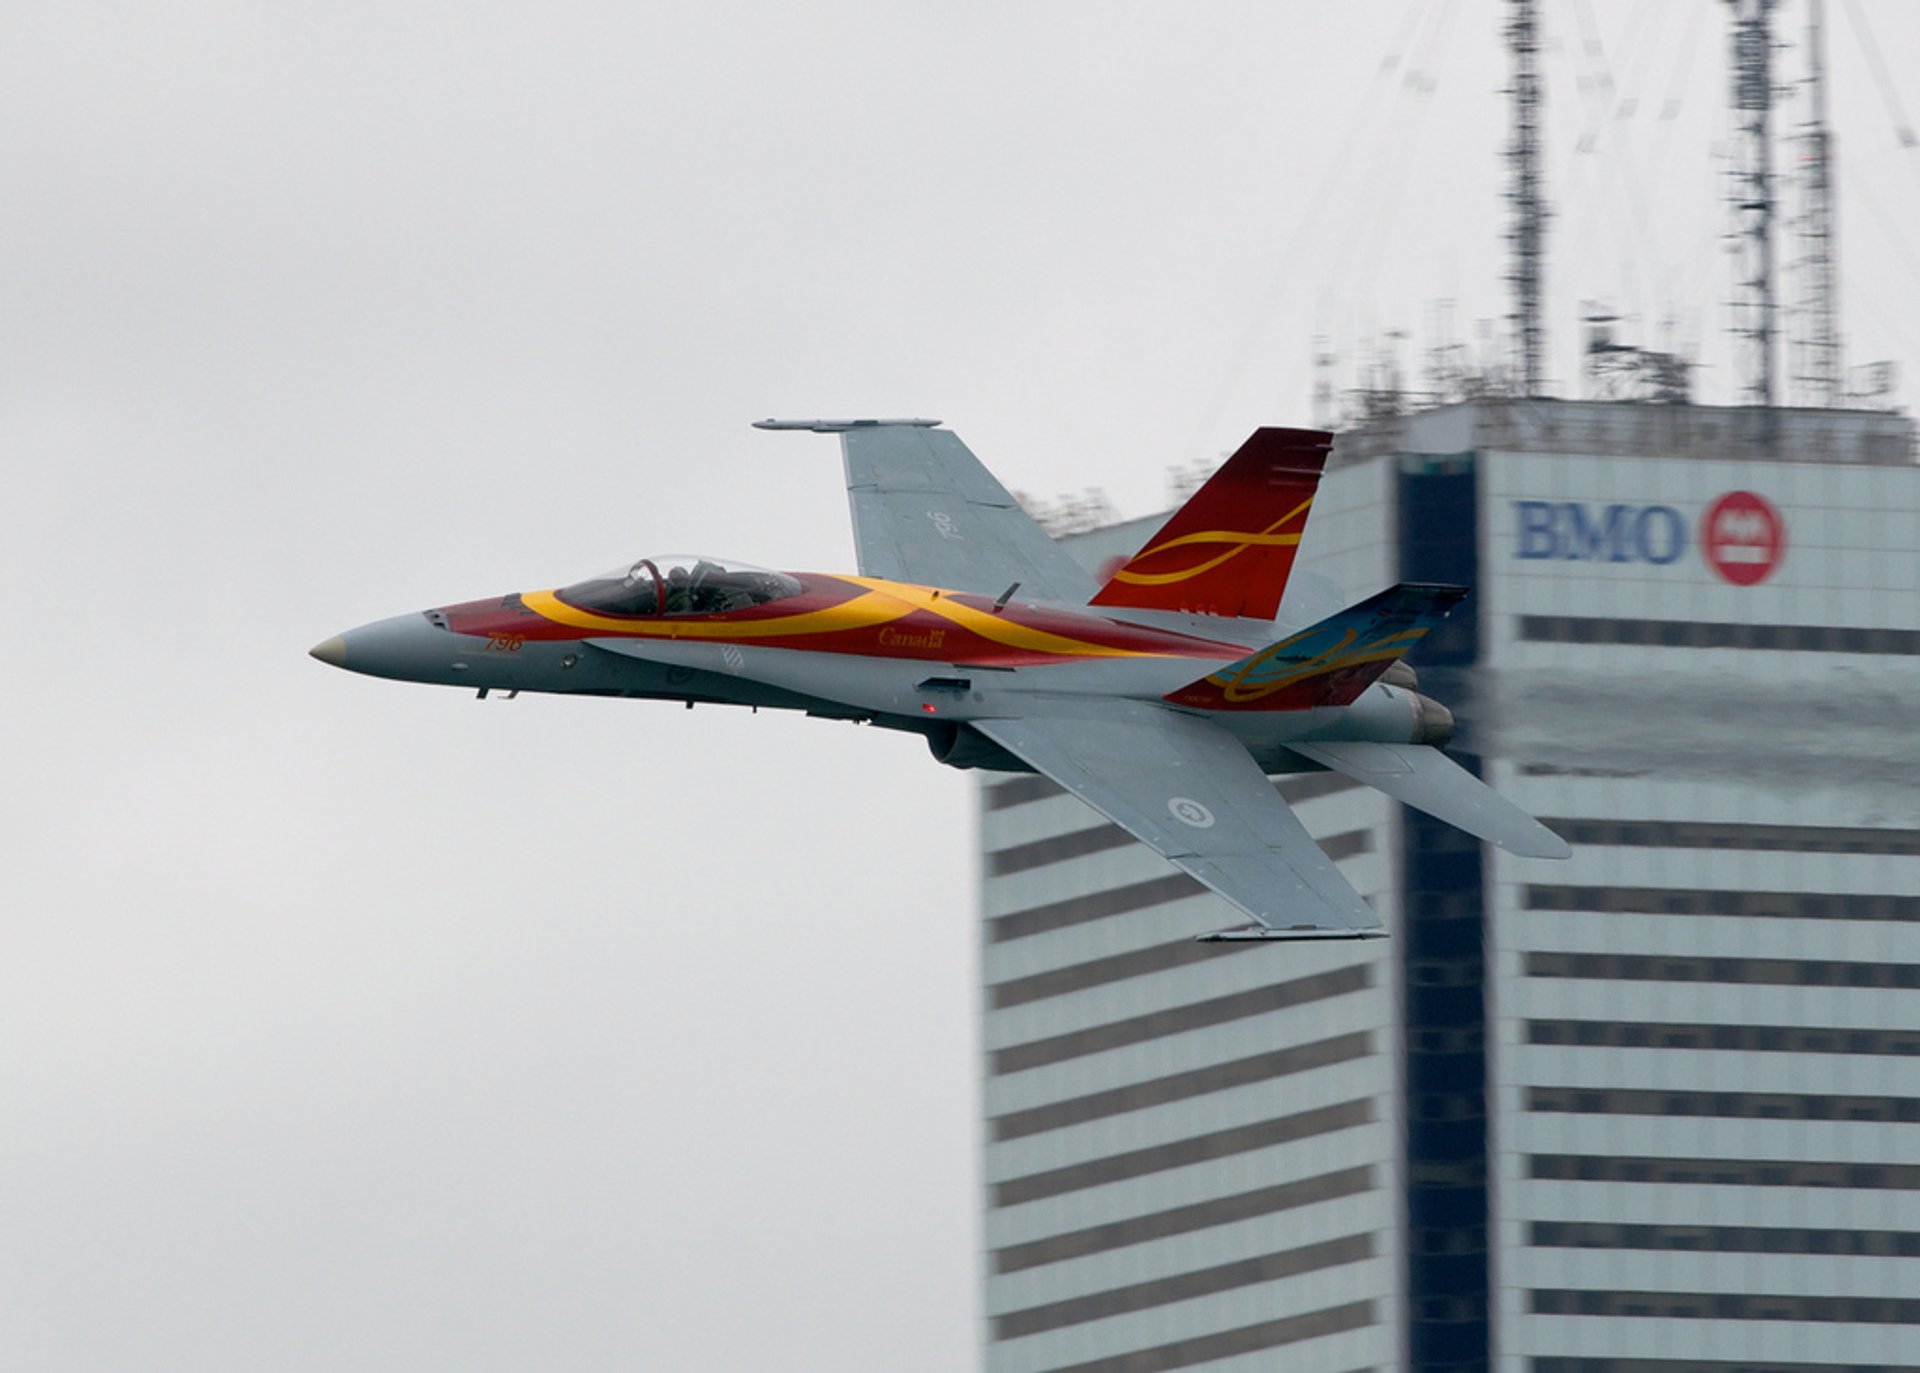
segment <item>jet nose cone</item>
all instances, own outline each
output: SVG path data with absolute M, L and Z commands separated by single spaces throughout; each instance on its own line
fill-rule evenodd
M 397 616 L 350 629 L 315 646 L 309 653 L 317 660 L 356 673 L 390 679 L 442 683 L 465 683 L 473 655 L 486 650 L 486 640 L 453 633 L 433 622 L 427 614 L 415 613 Z
M 310 651 L 310 656 L 328 665 L 344 668 L 346 664 L 346 646 L 344 638 L 338 634 L 316 645 Z

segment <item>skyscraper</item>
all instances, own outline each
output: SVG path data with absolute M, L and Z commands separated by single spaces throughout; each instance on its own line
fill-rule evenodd
M 990 1369 L 1513 1368 L 1549 1373 L 1920 1366 L 1920 712 L 1920 477 L 1904 417 L 1854 412 L 1774 412 L 1770 457 L 1749 410 L 1525 400 L 1468 402 L 1341 439 L 1301 559 L 1356 599 L 1396 579 L 1464 582 L 1475 593 L 1410 661 L 1462 723 L 1453 752 L 1575 845 L 1564 865 L 1510 858 L 1324 772 L 1279 781 L 1306 823 L 1394 932 L 1385 944 L 1216 950 L 1189 939 L 1231 919 L 1190 881 L 1037 777 L 995 778 L 982 787 L 987 1365 Z M 1151 521 L 1082 539 L 1089 563 L 1139 544 Z

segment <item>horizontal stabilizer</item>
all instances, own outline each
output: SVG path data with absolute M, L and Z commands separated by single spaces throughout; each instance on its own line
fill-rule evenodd
M 1120 567 L 1093 598 L 1091 604 L 1272 620 L 1280 606 L 1332 440 L 1329 432 L 1264 427 L 1256 431 L 1170 519 L 1137 555 Z
M 1337 613 L 1273 645 L 1219 669 L 1163 698 L 1177 705 L 1220 711 L 1290 711 L 1351 704 L 1393 663 L 1405 655 L 1467 592 L 1456 586 L 1402 583 Z
M 1294 752 L 1514 854 L 1525 857 L 1563 859 L 1571 855 L 1570 847 L 1558 835 L 1434 748 L 1423 745 L 1344 741 L 1338 742 L 1288 745 Z

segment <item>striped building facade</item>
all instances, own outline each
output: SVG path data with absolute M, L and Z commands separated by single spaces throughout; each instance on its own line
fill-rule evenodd
M 1314 1373 L 1396 1365 L 1402 1283 L 1394 941 L 1261 947 L 1195 944 L 1193 935 L 1242 923 L 1244 917 L 1044 778 L 991 778 L 981 788 L 987 1368 L 994 1370 L 1291 1369 Z M 1394 923 L 1389 802 L 1335 774 L 1286 778 L 1278 785 L 1346 877 Z M 1328 478 L 1316 502 L 1301 560 L 1338 584 L 1383 584 L 1393 568 L 1392 532 L 1379 519 L 1392 468 L 1372 462 Z M 1103 530 L 1070 542 L 1088 566 L 1134 551 L 1158 526 L 1157 518 Z
M 1576 856 L 1561 865 L 1510 858 L 1326 773 L 1276 783 L 1395 937 L 1360 945 L 1201 946 L 1190 937 L 1239 917 L 1043 779 L 997 776 L 981 786 L 986 1365 L 989 1370 L 1505 1369 L 1568 1373 L 1920 1368 L 1920 626 L 1920 480 L 1904 418 L 1787 413 L 1772 456 L 1755 455 L 1739 411 L 1533 401 L 1458 405 L 1341 439 L 1301 559 L 1354 600 L 1396 579 L 1467 582 L 1476 592 L 1413 660 L 1426 689 L 1461 719 L 1453 754 L 1570 839 Z M 1077 540 L 1089 565 L 1141 543 L 1151 519 Z

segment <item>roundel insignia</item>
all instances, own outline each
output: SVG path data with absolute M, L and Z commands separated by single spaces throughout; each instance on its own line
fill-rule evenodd
M 1210 828 L 1215 822 L 1215 817 L 1208 807 L 1193 799 L 1184 797 L 1173 797 L 1167 803 L 1169 811 L 1175 819 L 1188 826 L 1199 829 Z

